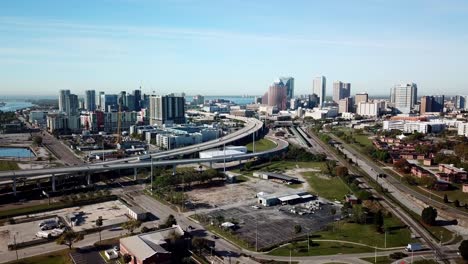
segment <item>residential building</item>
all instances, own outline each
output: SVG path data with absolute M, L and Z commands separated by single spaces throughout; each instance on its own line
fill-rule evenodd
M 105 112 L 118 111 L 118 95 L 114 94 L 104 94 L 102 95 L 101 96 L 101 111 Z
M 462 96 L 458 95 L 456 96 L 455 97 L 455 108 L 459 110 L 463 110 L 468 108 L 467 102 L 468 96 Z
M 141 86 L 140 89 L 137 89 L 133 91 L 134 99 L 134 106 L 136 111 L 140 111 L 142 107 L 141 102 L 142 101 Z
M 458 125 L 458 134 L 459 136 L 463 136 L 468 137 L 468 123 L 462 123 Z
M 356 109 L 356 113 L 361 116 L 366 117 L 377 117 L 380 115 L 381 107 L 382 103 L 378 102 L 359 102 Z
M 29 122 L 38 126 L 41 126 L 46 125 L 47 121 L 47 117 L 48 111 L 36 110 L 34 111 L 30 111 L 29 116 Z
M 192 103 L 195 105 L 199 105 L 204 104 L 204 96 L 200 95 L 195 95 L 194 97 L 193 95 Z
M 164 96 L 150 96 L 150 124 L 156 124 L 160 125 L 165 124 L 180 124 L 185 123 L 185 98 L 180 96 L 168 95 Z
M 351 84 L 349 83 L 344 83 L 340 81 L 335 81 L 333 84 L 333 100 L 335 103 L 339 103 L 340 100 L 346 98 L 350 97 L 351 88 Z
M 98 132 L 102 131 L 110 133 L 114 133 L 118 131 L 118 126 L 119 112 L 109 112 L 95 111 L 81 117 L 81 125 L 87 129 L 94 132 Z M 121 131 L 129 130 L 130 126 L 134 125 L 137 121 L 137 112 L 120 112 L 121 124 Z
M 417 102 L 417 85 L 414 83 L 409 83 L 407 84 L 402 84 L 396 85 L 391 89 L 391 93 L 390 100 L 396 110 L 401 113 L 409 113 L 413 109 Z
M 85 102 L 84 109 L 88 111 L 94 111 L 96 108 L 96 95 L 95 90 L 86 90 L 85 93 Z
M 78 115 L 79 111 L 79 103 L 78 96 L 74 94 L 68 94 L 65 98 L 65 111 L 68 116 Z
M 66 112 L 67 106 L 67 98 L 70 94 L 70 90 L 60 90 L 59 93 L 59 111 L 62 112 Z
M 319 101 L 318 105 L 321 109 L 324 105 L 324 104 L 326 93 L 326 80 L 325 76 L 319 76 L 321 77 L 316 77 L 313 81 L 313 89 L 312 93 L 317 95 L 319 99 Z
M 101 90 L 97 96 L 97 101 L 96 99 L 97 105 L 96 109 L 102 109 L 102 101 L 103 95 L 106 93 L 102 91 Z

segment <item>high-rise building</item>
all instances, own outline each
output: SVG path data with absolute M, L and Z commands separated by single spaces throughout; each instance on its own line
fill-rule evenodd
M 69 94 L 65 99 L 66 102 L 65 107 L 66 105 L 65 112 L 66 112 L 68 116 L 74 116 L 78 114 L 79 104 L 78 96 L 74 94 Z
M 410 83 L 406 84 L 399 84 L 394 86 L 391 90 L 391 94 L 390 99 L 394 106 L 397 111 L 403 113 L 409 113 L 414 107 L 417 101 L 417 85 L 414 83 Z
M 70 90 L 60 90 L 59 93 L 59 111 L 64 112 L 66 112 L 67 107 L 68 108 L 66 104 L 67 104 L 66 99 L 67 101 L 67 98 L 70 94 Z
M 342 99 L 350 97 L 351 89 L 351 84 L 349 83 L 344 83 L 340 81 L 335 81 L 333 84 L 333 101 L 337 103 Z
M 339 113 L 352 112 L 353 106 L 353 102 L 351 97 L 347 97 L 347 98 L 340 99 L 338 103 L 339 107 L 338 111 Z
M 103 105 L 102 107 L 102 101 L 103 95 L 106 93 L 102 91 L 101 90 L 97 96 L 97 107 L 95 108 L 100 109 L 102 109 Z
M 150 124 L 156 124 L 160 125 L 165 124 L 176 124 L 185 123 L 185 98 L 180 96 L 169 95 L 165 96 L 150 96 Z
M 286 88 L 287 100 L 294 98 L 294 78 L 292 77 L 280 77 L 280 79 L 283 83 Z
M 118 109 L 118 95 L 116 94 L 105 94 L 101 95 L 101 111 L 106 112 L 117 111 Z
M 313 81 L 313 94 L 316 94 L 319 98 L 319 102 L 318 104 L 320 108 L 323 107 L 325 99 L 326 93 L 326 80 L 325 76 L 319 76 L 321 77 L 316 77 Z
M 354 104 L 357 105 L 361 102 L 365 103 L 368 102 L 368 95 L 365 91 L 365 93 L 357 93 L 355 96 Z
M 84 106 L 85 110 L 92 111 L 94 111 L 96 108 L 96 97 L 95 90 L 86 90 L 85 93 L 85 104 Z
M 142 107 L 141 108 L 141 104 L 140 101 L 142 100 L 141 91 L 141 86 L 140 89 L 137 89 L 133 91 L 133 94 L 135 98 L 134 104 L 135 108 L 136 111 L 140 111 Z
M 455 96 L 455 100 L 454 101 L 456 110 L 457 109 L 462 110 L 466 108 L 467 108 L 467 102 L 468 96 L 462 96 L 459 95 Z
M 420 114 L 424 114 L 427 112 L 443 112 L 444 106 L 444 99 L 445 99 L 444 95 L 441 95 L 437 96 L 425 96 L 421 97 L 420 110 Z
M 126 94 L 127 94 L 126 91 L 121 91 L 118 97 L 118 104 L 122 106 L 123 110 L 127 104 L 126 99 L 127 99 Z
M 133 95 L 129 93 L 130 94 L 126 94 L 125 107 L 128 111 L 135 111 L 135 99 L 134 95 Z
M 278 79 L 269 87 L 268 94 L 268 105 L 270 106 L 274 106 L 278 108 L 278 110 L 286 110 L 287 96 L 287 88 L 284 84 L 280 79 Z
M 204 104 L 204 96 L 200 95 L 195 95 L 194 97 L 193 95 L 192 103 L 196 105 L 199 105 Z

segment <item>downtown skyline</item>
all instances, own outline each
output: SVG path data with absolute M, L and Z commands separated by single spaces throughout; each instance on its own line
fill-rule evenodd
M 326 96 L 332 96 L 333 81 L 345 80 L 353 85 L 353 94 L 366 91 L 372 96 L 385 96 L 398 83 L 416 82 L 422 94 L 442 94 L 449 95 L 464 94 L 468 85 L 463 73 L 467 66 L 468 48 L 464 44 L 468 38 L 463 29 L 467 24 L 468 4 L 461 1 L 395 1 L 391 3 L 380 1 L 328 1 L 324 3 L 297 1 L 285 4 L 279 1 L 232 3 L 221 1 L 182 1 L 109 0 L 96 2 L 69 3 L 58 1 L 46 1 L 39 3 L 31 1 L 0 3 L 0 87 L 4 96 L 22 96 L 26 95 L 53 96 L 60 89 L 70 89 L 80 96 L 87 90 L 105 91 L 111 93 L 142 87 L 147 93 L 163 94 L 184 92 L 189 95 L 261 95 L 278 75 L 295 77 L 295 95 L 311 93 L 314 78 L 322 75 L 327 78 Z M 310 15 L 313 10 L 321 11 Z

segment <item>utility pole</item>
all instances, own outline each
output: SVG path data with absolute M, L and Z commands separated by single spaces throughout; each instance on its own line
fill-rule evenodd
M 374 263 L 376 264 L 377 262 L 377 248 L 375 245 L 375 256 L 374 254 L 375 258 Z
M 150 189 L 153 194 L 153 158 L 151 155 L 151 168 L 150 183 L 151 181 L 150 185 L 151 183 Z
M 387 239 L 386 241 L 387 237 L 387 230 L 385 230 L 385 241 L 384 239 L 385 243 L 384 241 L 384 247 L 387 248 Z
M 14 244 L 16 256 L 16 260 L 18 261 L 19 257 L 18 258 L 18 253 L 16 241 L 16 234 L 14 234 Z
M 255 133 L 256 132 L 252 133 L 253 137 L 253 145 L 252 152 L 255 153 Z
M 225 143 L 222 145 L 224 146 L 223 149 L 224 165 L 224 173 L 226 173 L 226 153 L 225 149 L 226 151 L 225 147 Z
M 255 219 L 256 221 L 256 243 L 255 248 L 256 246 L 256 252 L 258 252 L 258 220 L 257 215 Z

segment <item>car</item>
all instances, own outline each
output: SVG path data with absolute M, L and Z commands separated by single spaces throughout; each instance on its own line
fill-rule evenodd
M 212 236 L 211 234 L 211 238 L 216 239 L 220 238 L 218 236 L 213 234 Z
M 120 247 L 117 245 L 113 247 L 113 250 L 118 251 L 120 251 Z
M 188 229 L 192 230 L 195 229 L 193 226 L 189 225 L 188 228 Z

